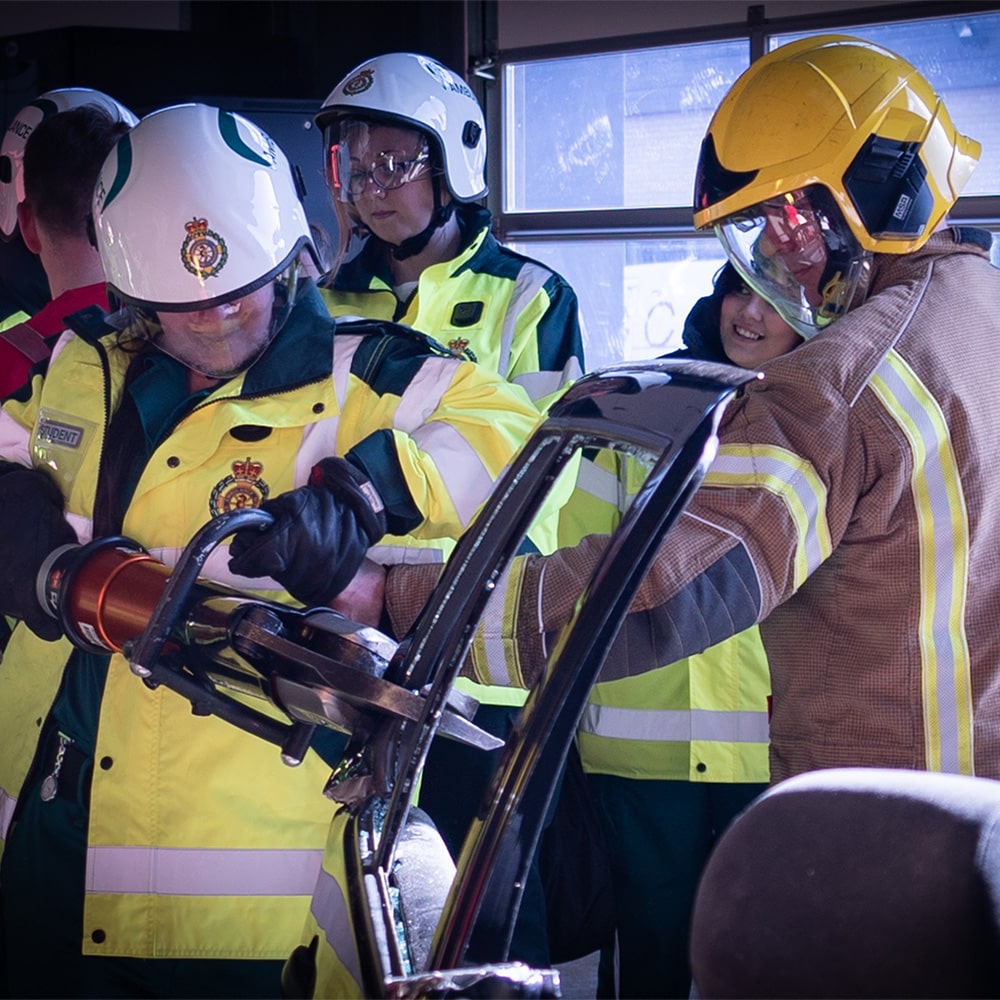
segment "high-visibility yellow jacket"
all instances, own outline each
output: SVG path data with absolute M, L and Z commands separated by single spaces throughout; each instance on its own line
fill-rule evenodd
M 768 782 L 768 706 L 770 682 L 766 658 L 756 625 L 698 654 L 652 670 L 629 669 L 629 659 L 648 665 L 651 652 L 639 620 L 628 618 L 610 652 L 600 681 L 592 690 L 577 733 L 581 759 L 586 771 L 637 779 L 667 779 L 718 782 Z M 639 461 L 604 451 L 582 466 L 574 502 L 586 504 L 588 533 L 611 533 L 648 472 Z
M 485 209 L 471 204 L 455 209 L 463 241 L 455 258 L 427 267 L 421 272 L 415 292 L 403 303 L 397 298 L 384 259 L 384 245 L 370 238 L 359 253 L 341 266 L 330 285 L 320 289 L 333 316 L 352 315 L 398 321 L 430 335 L 459 356 L 467 356 L 519 386 L 543 409 L 559 391 L 583 373 L 583 350 L 576 295 L 567 281 L 544 265 L 500 244 L 491 233 L 491 214 Z
M 321 291 L 331 315 L 395 320 L 428 334 L 457 355 L 468 357 L 525 390 L 541 411 L 583 372 L 583 350 L 577 299 L 571 285 L 549 268 L 500 244 L 491 232 L 492 214 L 481 206 L 469 205 L 455 209 L 462 237 L 456 257 L 423 269 L 414 292 L 403 302 L 397 298 L 385 260 L 385 245 L 370 237 L 357 255 L 344 263 Z M 386 536 L 370 556 L 381 563 L 444 562 L 453 547 L 448 542 Z M 542 553 L 552 552 L 558 543 L 558 509 L 569 490 L 571 475 L 567 474 L 565 491 L 554 496 L 529 533 L 529 544 Z M 522 704 L 525 692 L 507 687 L 494 689 L 462 679 L 459 685 L 483 703 Z
M 397 520 L 418 534 L 458 534 L 488 494 L 496 477 L 537 422 L 539 416 L 520 391 L 479 366 L 453 358 L 413 333 L 384 324 L 342 325 L 336 333 L 315 291 L 307 290 L 271 347 L 248 371 L 221 384 L 191 409 L 151 451 L 126 510 L 120 530 L 171 566 L 188 540 L 210 517 L 302 485 L 317 460 L 335 453 L 361 462 Z M 283 766 L 277 749 L 213 717 L 195 717 L 188 702 L 170 690 L 150 691 L 117 655 L 111 661 L 100 707 L 91 793 L 83 949 L 85 954 L 154 957 L 286 958 L 298 940 L 319 869 L 333 806 L 321 794 L 329 769 L 311 750 L 296 770 Z M 58 341 L 46 372 L 35 374 L 27 401 L 8 400 L 0 414 L 0 459 L 47 467 L 64 490 L 69 520 L 82 542 L 91 538 L 111 415 L 123 399 L 123 379 L 131 356 L 115 344 L 114 334 L 93 340 L 69 333 Z M 70 647 L 64 640 L 48 644 L 18 625 L 0 669 L 0 807 L 4 836 L 36 747 L 39 729 L 54 700 Z M 220 545 L 208 559 L 204 576 L 288 602 L 274 581 L 246 580 L 229 573 L 227 545 Z

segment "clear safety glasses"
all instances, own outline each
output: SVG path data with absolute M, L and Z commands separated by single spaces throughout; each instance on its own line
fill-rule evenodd
M 808 339 L 830 324 L 848 309 L 861 280 L 870 267 L 871 255 L 860 246 L 832 197 L 824 188 L 815 185 L 768 199 L 720 222 L 715 229 L 730 259 L 751 287 L 767 300 L 798 333 Z
M 377 190 L 385 191 L 396 190 L 422 174 L 428 167 L 430 156 L 426 143 L 413 154 L 392 150 L 376 152 L 367 163 L 352 155 L 348 142 L 338 142 L 330 146 L 330 176 L 335 197 L 343 201 L 353 202 L 363 194 L 370 181 Z

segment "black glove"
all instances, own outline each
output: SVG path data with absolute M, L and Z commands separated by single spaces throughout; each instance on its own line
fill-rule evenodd
M 351 581 L 369 547 L 379 540 L 386 531 L 386 519 L 381 499 L 364 474 L 343 458 L 323 459 L 313 468 L 307 485 L 265 501 L 260 507 L 274 517 L 274 523 L 262 529 L 245 529 L 236 533 L 230 545 L 229 568 L 233 573 L 248 577 L 268 576 L 276 580 L 297 600 L 308 606 L 326 605 Z
M 77 542 L 76 534 L 63 516 L 64 500 L 59 488 L 50 476 L 42 470 L 4 464 L 0 468 L 0 611 L 19 618 L 38 636 L 51 642 L 63 635 L 58 622 L 43 609 L 37 597 L 36 581 L 39 570 L 47 555 L 62 545 Z

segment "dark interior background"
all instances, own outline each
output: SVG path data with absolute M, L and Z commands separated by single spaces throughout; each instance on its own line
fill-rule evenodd
M 462 72 L 469 63 L 469 18 L 477 18 L 486 4 L 461 0 L 223 0 L 82 2 L 4 0 L 0 7 L 0 113 L 5 129 L 20 109 L 46 90 L 81 85 L 109 93 L 140 116 L 170 104 L 197 100 L 243 113 L 267 131 L 300 169 L 306 186 L 305 205 L 310 218 L 335 235 L 336 226 L 323 180 L 320 137 L 311 119 L 335 84 L 356 65 L 379 53 L 416 50 Z M 36 303 L 45 278 L 35 260 L 16 240 L 0 244 L 0 317 Z M 473 38 L 483 34 L 474 26 Z
M 465 67 L 467 5 L 459 0 L 330 0 L 324 3 L 295 0 L 207 0 L 168 4 L 133 2 L 127 4 L 43 3 L 24 4 L 8 0 L 0 6 L 4 111 L 17 112 L 19 97 L 62 86 L 85 84 L 114 94 L 140 113 L 205 93 L 242 98 L 295 99 L 313 104 L 324 97 L 336 81 L 358 62 L 383 51 L 410 50 L 425 52 L 456 68 Z M 67 20 L 75 8 L 88 25 L 93 25 L 92 10 L 105 10 L 112 21 L 119 5 L 125 26 L 61 26 L 45 30 L 19 28 L 33 21 L 22 8 L 32 8 L 41 24 Z

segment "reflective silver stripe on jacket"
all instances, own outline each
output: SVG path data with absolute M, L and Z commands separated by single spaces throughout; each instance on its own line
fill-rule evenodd
M 512 349 L 518 324 L 524 311 L 553 275 L 551 271 L 534 262 L 526 261 L 517 274 L 505 312 L 501 331 L 498 374 L 506 380 L 509 376 Z
M 466 439 L 458 428 L 441 420 L 428 420 L 441 403 L 455 376 L 455 358 L 430 357 L 424 360 L 402 395 L 393 415 L 393 429 L 407 432 L 415 445 L 430 457 L 441 474 L 451 502 L 463 526 L 468 524 L 478 507 L 492 491 L 494 480 L 475 447 Z
M 795 527 L 798 540 L 795 558 L 795 587 L 799 587 L 831 554 L 832 546 L 826 516 L 827 494 L 825 486 L 812 465 L 789 450 L 770 446 L 732 444 L 721 447 L 703 483 L 704 487 L 729 488 L 757 488 L 766 490 L 781 498 Z
M 29 468 L 31 464 L 31 433 L 14 420 L 6 411 L 0 409 L 0 454 L 6 461 L 15 462 Z
M 598 736 L 635 741 L 670 742 L 708 741 L 730 743 L 767 743 L 769 739 L 769 723 L 766 711 L 677 710 L 669 709 L 658 710 L 626 708 L 588 703 L 581 720 L 580 731 Z
M 578 379 L 582 374 L 582 370 L 576 357 L 569 360 L 562 371 L 525 372 L 515 376 L 511 382 L 522 387 L 534 403 L 551 395 L 567 384 Z
M 347 903 L 340 885 L 328 872 L 321 870 L 316 881 L 311 907 L 312 916 L 324 934 L 326 941 L 346 970 L 358 984 L 360 991 L 363 987 L 360 965 Z
M 891 351 L 869 383 L 910 443 L 914 467 L 911 482 L 912 499 L 918 516 L 921 557 L 921 616 L 918 634 L 921 640 L 923 707 L 928 770 L 974 775 L 974 753 L 971 666 L 965 624 L 970 540 L 967 504 L 946 418 L 935 398 L 901 356 Z
M 485 666 L 488 673 L 488 681 L 484 678 L 482 682 L 497 686 L 507 686 L 512 685 L 507 663 L 507 646 L 501 637 L 484 633 L 480 648 L 485 660 Z
M 312 894 L 322 860 L 323 850 L 190 849 L 120 846 L 92 847 L 87 852 L 86 892 L 91 893 L 197 896 L 308 896 Z
M 614 506 L 623 511 L 627 504 L 623 486 L 616 473 L 599 465 L 594 461 L 584 458 L 580 463 L 577 479 L 576 488 L 601 501 Z
M 411 564 L 426 564 L 430 563 L 442 565 L 453 548 L 455 544 L 449 539 L 431 541 L 442 543 L 438 545 L 409 546 L 386 544 L 381 541 L 375 546 L 368 550 L 367 557 L 373 561 L 384 565 Z
M 0 787 L 0 839 L 6 840 L 13 817 L 17 802 L 17 798 L 11 795 L 4 789 Z
M 491 596 L 485 607 L 474 645 L 477 672 L 482 683 L 488 683 L 482 675 L 484 668 L 488 673 L 489 683 L 498 686 L 509 686 L 513 684 L 508 657 L 516 655 L 516 650 L 511 651 L 503 636 L 509 631 L 508 586 L 512 568 L 508 566 L 499 578 Z

